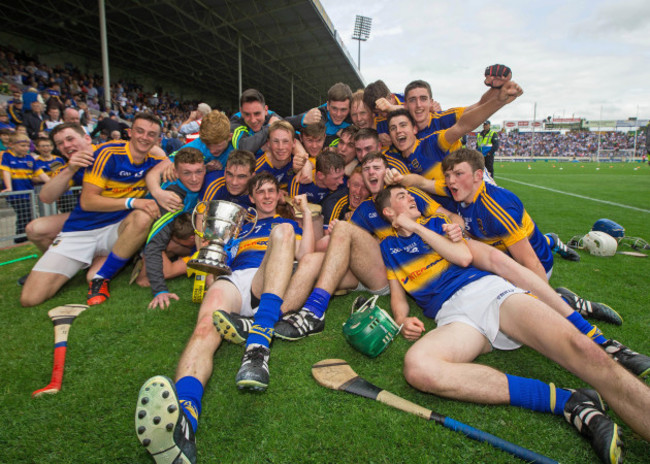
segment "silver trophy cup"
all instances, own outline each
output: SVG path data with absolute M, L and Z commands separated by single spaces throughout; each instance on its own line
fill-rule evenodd
M 243 238 L 252 232 L 257 221 L 257 211 L 253 208 L 245 208 L 232 202 L 220 200 L 206 202 L 202 201 L 195 206 L 192 216 L 192 223 L 196 234 L 210 243 L 199 251 L 197 258 L 189 260 L 188 267 L 201 271 L 217 275 L 229 275 L 233 272 L 227 264 L 227 254 L 224 246 L 233 238 L 237 237 L 243 225 L 247 220 L 249 213 L 254 218 L 249 222 L 255 222 L 249 232 L 240 238 Z M 202 231 L 197 230 L 195 220 L 196 214 L 202 214 Z

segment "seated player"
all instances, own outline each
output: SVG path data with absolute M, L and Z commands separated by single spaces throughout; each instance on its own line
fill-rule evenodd
M 150 287 L 154 296 L 147 308 L 152 309 L 165 309 L 169 307 L 172 300 L 179 300 L 178 294 L 169 292 L 165 280 L 185 275 L 187 271 L 187 261 L 194 251 L 195 247 L 195 234 L 191 219 L 191 214 L 186 212 L 173 215 L 173 219 L 167 221 L 160 227 L 153 226 L 144 249 L 142 267 L 135 281 L 139 286 Z
M 240 111 L 232 116 L 230 120 L 230 129 L 232 133 L 232 144 L 234 148 L 252 152 L 257 157 L 261 156 L 264 152 L 264 148 L 268 140 L 268 130 L 271 124 L 277 120 L 283 119 L 274 112 L 268 109 L 263 95 L 257 89 L 246 89 L 242 94 L 240 98 Z
M 159 139 L 161 127 L 159 119 L 148 113 L 137 113 L 134 118 L 130 141 L 106 144 L 95 150 L 93 167 L 85 172 L 83 187 L 79 202 L 64 224 L 62 232 L 33 268 L 22 290 L 21 301 L 22 306 L 34 306 L 52 297 L 80 269 L 89 267 L 96 256 L 108 256 L 101 269 L 94 274 L 89 270 L 89 303 L 94 304 L 105 301 L 108 297 L 108 281 L 137 251 L 146 239 L 150 227 L 159 212 L 155 201 L 142 198 L 146 193 L 144 178 L 146 171 L 161 161 L 163 156 L 153 156 L 150 152 Z M 78 125 L 81 133 L 69 127 L 59 132 L 55 139 L 58 147 L 57 139 L 71 139 L 69 143 L 78 146 L 80 151 L 87 152 L 91 147 L 91 140 Z M 132 209 L 139 210 L 144 214 L 130 215 Z
M 449 190 L 458 204 L 457 211 L 464 221 L 467 232 L 473 237 L 508 253 L 519 263 L 535 272 L 543 279 L 549 279 L 552 273 L 553 259 L 549 244 L 525 209 L 518 197 L 504 188 L 495 186 L 483 180 L 484 159 L 480 152 L 469 149 L 461 149 L 449 155 L 442 163 Z M 594 341 L 632 372 L 639 376 L 644 377 L 650 373 L 650 358 L 632 351 L 616 340 L 606 339 L 600 331 L 575 314 L 560 312 L 580 330 L 591 337 Z M 558 289 L 560 294 L 574 310 L 584 316 L 602 320 L 620 325 L 622 320 L 618 313 L 605 304 L 587 301 L 566 289 Z
M 150 379 L 141 388 L 136 411 L 136 430 L 138 438 L 158 462 L 196 462 L 196 447 L 194 437 L 198 424 L 204 387 L 212 374 L 213 357 L 223 338 L 246 345 L 241 367 L 236 376 L 236 385 L 242 389 L 265 390 L 269 382 L 268 362 L 274 322 L 279 318 L 284 296 L 286 305 L 289 299 L 285 292 L 290 282 L 294 258 L 300 258 L 313 250 L 313 238 L 310 221 L 305 221 L 305 228 L 301 231 L 295 222 L 276 216 L 276 209 L 281 196 L 278 180 L 268 173 L 258 173 L 250 180 L 249 191 L 258 212 L 258 221 L 253 232 L 240 242 L 232 265 L 233 275 L 220 277 L 209 287 L 199 310 L 197 324 L 178 363 L 175 385 L 167 377 L 157 376 Z M 247 340 L 240 339 L 228 323 L 228 315 L 255 316 Z M 310 216 L 303 196 L 297 200 L 306 218 Z M 247 233 L 253 224 L 243 226 L 242 234 Z
M 395 233 L 381 243 L 382 256 L 387 267 L 391 293 L 391 306 L 396 323 L 403 324 L 402 334 L 409 340 L 418 340 L 406 354 L 404 369 L 406 380 L 417 389 L 449 398 L 488 404 L 510 404 L 534 410 L 562 415 L 591 441 L 592 447 L 603 462 L 619 462 L 622 452 L 619 427 L 605 414 L 598 392 L 628 425 L 646 439 L 650 439 L 650 389 L 611 360 L 587 338 L 543 303 L 505 280 L 470 266 L 472 256 L 464 241 L 454 243 L 443 236 L 449 225 L 447 218 L 438 216 L 422 219 L 412 198 L 404 188 L 392 185 L 376 197 L 377 210 L 393 225 Z M 492 368 L 472 363 L 476 357 L 493 349 L 516 349 L 522 342 L 560 364 L 598 390 L 567 390 L 535 380 L 504 374 Z M 425 316 L 435 318 L 438 327 L 423 336 L 424 326 L 417 317 L 410 317 L 407 293 L 413 297 Z
M 326 125 L 326 136 L 325 145 L 329 145 L 336 138 L 339 131 L 352 123 L 349 116 L 352 93 L 350 87 L 346 84 L 340 82 L 335 84 L 328 90 L 327 103 L 321 106 L 312 109 L 306 112 L 285 119 L 294 127 L 295 131 L 300 131 L 305 127 L 309 125 L 324 121 Z

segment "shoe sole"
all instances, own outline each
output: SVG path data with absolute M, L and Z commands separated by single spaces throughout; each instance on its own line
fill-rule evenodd
M 237 345 L 242 345 L 246 342 L 245 338 L 241 337 L 230 321 L 219 311 L 215 311 L 213 314 L 213 322 L 217 330 L 224 340 Z
M 87 299 L 87 305 L 92 306 L 101 304 L 110 298 L 102 295 L 97 295 Z
M 241 390 L 264 391 L 268 388 L 268 384 L 261 382 L 253 380 L 240 380 L 236 382 L 237 388 Z
M 609 453 L 610 462 L 614 464 L 622 464 L 623 462 L 624 452 L 623 443 L 621 439 L 621 431 L 618 426 L 618 425 L 614 423 L 614 436 L 610 444 Z
M 135 418 L 135 430 L 139 440 L 158 464 L 170 463 L 177 464 L 192 464 L 191 460 L 186 457 L 174 441 L 174 431 L 181 413 L 174 386 L 169 378 L 162 376 L 155 376 L 146 381 L 140 389 L 137 404 Z
M 286 341 L 296 341 L 301 340 L 307 337 L 320 334 L 324 331 L 322 329 L 321 331 L 309 333 L 305 335 L 296 337 L 291 337 L 279 334 L 276 332 L 274 332 L 274 338 L 277 338 Z

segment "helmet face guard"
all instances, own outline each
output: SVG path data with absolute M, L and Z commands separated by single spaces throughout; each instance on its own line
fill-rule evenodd
M 592 231 L 596 231 L 603 232 L 617 239 L 619 239 L 625 236 L 625 231 L 624 227 L 617 223 L 609 219 L 602 218 L 596 221 L 592 227 Z
M 377 295 L 365 302 L 357 311 L 353 311 L 350 317 L 343 326 L 343 334 L 348 343 L 354 348 L 370 358 L 375 358 L 385 350 L 393 339 L 400 331 L 403 326 L 398 326 L 389 314 L 384 310 L 376 305 Z

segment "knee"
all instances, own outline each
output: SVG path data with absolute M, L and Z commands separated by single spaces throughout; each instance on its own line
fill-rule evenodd
M 410 385 L 419 390 L 435 394 L 444 391 L 444 386 L 441 381 L 444 377 L 442 364 L 434 358 L 427 356 L 415 345 L 406 353 L 403 371 L 406 380 Z
M 25 230 L 27 237 L 30 241 L 34 239 L 37 235 L 38 231 L 35 222 L 38 220 L 32 220 L 26 225 Z
M 30 307 L 35 306 L 45 301 L 50 297 L 44 295 L 40 292 L 36 290 L 33 286 L 29 284 L 29 276 L 28 280 L 23 287 L 20 298 L 20 304 L 24 307 Z
M 212 342 L 219 336 L 214 326 L 213 320 L 211 314 L 207 314 L 201 317 L 200 317 L 194 330 L 192 337 L 196 340 L 201 340 L 205 342 Z
M 288 246 L 292 245 L 294 240 L 295 236 L 293 228 L 289 223 L 283 223 L 273 227 L 270 236 L 270 241 L 275 244 L 281 246 Z
M 133 210 L 127 217 L 125 221 L 125 228 L 131 228 L 132 230 L 143 231 L 148 231 L 153 223 L 154 218 L 144 211 L 140 210 Z
M 312 269 L 320 269 L 323 261 L 324 253 L 320 252 L 315 252 L 313 253 L 309 253 L 303 256 L 299 261 L 299 269 L 303 269 L 307 270 Z

